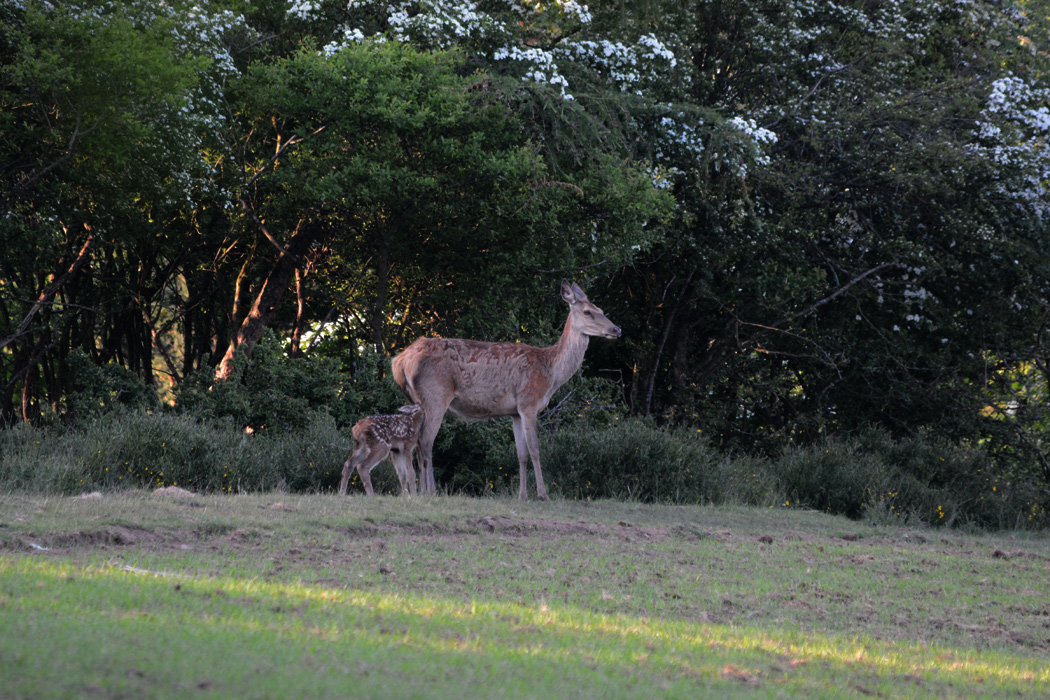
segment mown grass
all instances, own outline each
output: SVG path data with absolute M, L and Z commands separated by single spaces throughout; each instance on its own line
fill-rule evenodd
M 272 494 L 168 498 L 133 492 L 90 499 L 0 496 L 0 694 L 10 698 L 109 697 L 764 697 L 1041 697 L 1050 693 L 1046 656 L 1050 645 L 1050 538 L 1028 533 L 977 535 L 938 530 L 878 526 L 797 510 L 658 506 L 611 502 L 538 504 L 499 499 L 403 499 Z

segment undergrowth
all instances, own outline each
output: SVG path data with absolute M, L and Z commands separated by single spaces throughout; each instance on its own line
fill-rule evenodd
M 789 449 L 772 459 L 721 454 L 691 429 L 662 429 L 643 419 L 623 419 L 605 425 L 580 420 L 542 439 L 541 456 L 552 495 L 571 500 L 614 498 L 644 502 L 799 507 L 873 521 L 990 528 L 1041 528 L 1047 526 L 1047 514 L 1038 485 L 998 477 L 989 459 L 979 450 L 918 440 L 898 441 L 873 431 L 860 437 Z M 69 494 L 98 490 L 175 486 L 206 493 L 272 491 L 318 492 L 333 491 L 353 445 L 352 436 L 324 411 L 308 413 L 300 430 L 250 432 L 230 421 L 209 422 L 167 412 L 117 411 L 75 427 L 22 425 L 0 432 L 0 490 Z M 435 454 L 439 484 L 444 490 L 475 495 L 517 492 L 518 468 L 509 421 L 468 424 L 449 420 Z M 378 492 L 397 493 L 392 468 L 380 465 L 373 474 Z
M 177 486 L 205 493 L 270 491 L 321 492 L 334 490 L 353 445 L 349 427 L 364 415 L 391 413 L 404 401 L 375 357 L 366 358 L 351 376 L 329 364 L 286 356 L 272 337 L 259 344 L 250 362 L 241 358 L 234 378 L 211 389 L 204 374 L 184 384 L 172 409 L 142 400 L 127 401 L 126 376 L 98 371 L 87 373 L 68 419 L 39 427 L 22 424 L 0 431 L 0 490 L 67 494 L 110 489 Z M 550 493 L 566 500 L 617 499 L 678 504 L 736 504 L 763 507 L 799 507 L 871 521 L 990 528 L 1041 528 L 1049 526 L 1047 485 L 1026 475 L 1012 476 L 998 467 L 984 450 L 932 438 L 896 439 L 876 429 L 804 446 L 792 446 L 771 457 L 720 452 L 693 427 L 666 428 L 644 419 L 624 417 L 616 408 L 615 386 L 576 377 L 564 388 L 542 420 L 541 458 Z M 434 451 L 435 475 L 442 491 L 472 495 L 518 493 L 519 470 L 509 418 L 467 424 L 448 416 L 443 422 Z M 389 463 L 374 470 L 373 483 L 379 493 L 397 493 L 398 484 Z M 354 473 L 350 489 L 361 489 Z

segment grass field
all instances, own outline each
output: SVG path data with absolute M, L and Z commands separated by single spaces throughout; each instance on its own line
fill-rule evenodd
M 648 506 L 630 503 L 528 502 L 448 497 L 407 499 L 275 494 L 207 497 L 134 492 L 90 498 L 0 496 L 0 698 L 368 698 L 446 698 L 856 697 L 1050 697 L 1050 536 L 1024 533 L 968 534 L 954 531 L 879 526 L 798 510 Z

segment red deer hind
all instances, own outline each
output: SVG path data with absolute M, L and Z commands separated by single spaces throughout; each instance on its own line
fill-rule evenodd
M 425 417 L 419 440 L 421 463 L 420 488 L 425 493 L 435 493 L 432 457 L 434 441 L 447 410 L 467 421 L 506 416 L 512 417 L 520 474 L 519 499 L 527 499 L 527 463 L 531 456 L 538 498 L 544 500 L 548 497 L 541 470 L 536 415 L 548 405 L 553 394 L 580 369 L 591 335 L 616 339 L 622 332 L 587 297 L 578 285 L 562 282 L 561 295 L 569 305 L 569 314 L 561 337 L 555 345 L 543 348 L 508 342 L 496 343 L 459 339 L 419 338 L 392 360 L 393 377 L 405 395 L 424 409 Z

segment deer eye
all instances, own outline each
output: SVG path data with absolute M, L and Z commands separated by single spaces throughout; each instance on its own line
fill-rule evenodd
M 593 316 L 592 312 L 588 310 L 585 310 L 584 313 L 585 316 L 589 317 Z

